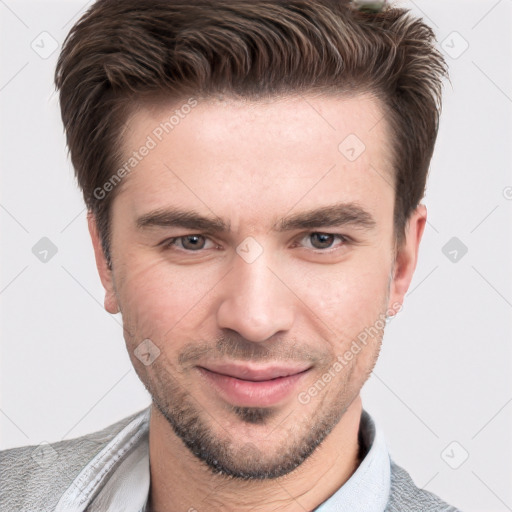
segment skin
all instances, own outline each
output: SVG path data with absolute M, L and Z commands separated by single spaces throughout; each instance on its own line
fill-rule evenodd
M 108 269 L 92 213 L 88 218 L 98 269 L 105 291 L 105 308 L 111 313 L 122 312 L 126 345 L 136 371 L 153 398 L 149 436 L 151 471 L 150 499 L 153 510 L 296 511 L 313 510 L 346 482 L 358 467 L 358 432 L 362 406 L 359 392 L 373 369 L 381 345 L 383 329 L 369 339 L 324 388 L 304 404 L 297 398 L 332 369 L 337 356 L 346 352 L 358 335 L 402 302 L 413 275 L 426 218 L 426 207 L 420 204 L 407 222 L 404 244 L 395 255 L 393 224 L 394 194 L 388 128 L 378 101 L 367 94 L 348 98 L 320 95 L 292 96 L 249 102 L 229 98 L 202 100 L 123 180 L 112 207 L 112 272 Z M 275 406 L 252 408 L 235 407 L 203 379 L 197 365 L 210 361 L 231 361 L 262 364 L 296 362 L 311 365 L 297 387 Z M 353 225 L 323 226 L 280 233 L 272 229 L 283 217 L 340 202 L 355 203 L 372 215 L 376 225 L 369 230 Z M 166 226 L 138 230 L 135 219 L 158 207 L 178 207 L 221 218 L 231 223 L 231 232 L 204 234 L 201 230 Z M 142 105 L 128 120 L 123 145 L 127 158 L 184 101 L 171 104 Z M 349 161 L 337 147 L 350 134 L 356 134 L 367 148 L 355 161 Z M 135 355 L 135 349 L 146 338 L 161 351 L 152 364 L 144 365 Z M 236 251 L 251 236 L 263 251 L 250 264 Z M 192 446 L 199 436 L 203 441 L 203 458 L 195 456 L 184 440 Z M 313 233 L 331 233 L 349 238 L 328 237 L 322 244 Z M 164 248 L 160 242 L 178 237 L 174 244 Z M 194 246 L 186 235 L 201 235 Z M 317 446 L 307 450 L 315 439 L 323 441 Z

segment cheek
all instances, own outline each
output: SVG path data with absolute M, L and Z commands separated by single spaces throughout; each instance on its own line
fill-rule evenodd
M 129 328 L 135 331 L 137 338 L 143 337 L 163 341 L 174 336 L 173 330 L 179 326 L 180 336 L 186 331 L 200 325 L 202 320 L 201 315 L 206 303 L 208 291 L 213 287 L 216 281 L 215 276 L 205 272 L 199 273 L 193 265 L 178 268 L 160 259 L 135 257 L 124 262 L 123 269 L 130 269 L 120 275 L 117 290 L 124 324 Z
M 386 261 L 372 261 L 360 259 L 360 263 L 353 260 L 333 266 L 318 267 L 312 271 L 300 273 L 303 277 L 299 284 L 301 292 L 297 295 L 307 298 L 303 301 L 336 332 L 341 331 L 353 334 L 354 329 L 363 327 L 374 321 L 376 316 L 385 308 L 389 282 L 389 274 Z

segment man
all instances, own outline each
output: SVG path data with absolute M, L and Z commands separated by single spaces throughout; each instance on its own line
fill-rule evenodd
M 430 28 L 401 9 L 336 0 L 246 1 L 97 1 L 73 28 L 59 56 L 56 79 L 70 153 L 88 210 L 88 223 L 108 313 L 122 313 L 126 345 L 135 369 L 153 399 L 151 407 L 89 436 L 54 444 L 57 463 L 37 465 L 31 456 L 33 446 L 2 452 L 2 507 L 7 510 L 106 511 L 427 511 L 456 510 L 434 495 L 416 488 L 407 473 L 391 461 L 380 432 L 362 406 L 360 391 L 376 363 L 386 322 L 399 312 L 414 271 L 427 213 L 421 202 L 437 132 L 441 84 L 446 69 Z

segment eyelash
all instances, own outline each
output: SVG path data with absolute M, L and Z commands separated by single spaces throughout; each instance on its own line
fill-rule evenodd
M 344 235 L 333 233 L 315 231 L 313 232 L 309 232 L 304 234 L 299 237 L 299 241 L 307 237 L 309 237 L 315 234 L 337 237 L 342 243 L 339 247 L 330 248 L 322 249 L 312 249 L 315 253 L 320 254 L 331 253 L 336 251 L 340 249 L 351 242 L 350 238 Z M 177 237 L 174 237 L 163 241 L 159 245 L 163 246 L 164 250 L 173 250 L 176 241 L 181 240 L 189 236 L 199 236 L 209 240 L 209 238 L 203 235 L 199 234 L 188 234 Z M 184 249 L 177 249 L 191 254 L 195 253 L 199 253 L 207 249 L 190 250 L 182 248 Z

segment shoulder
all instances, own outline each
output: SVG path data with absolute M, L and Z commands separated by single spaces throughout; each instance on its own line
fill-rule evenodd
M 0 451 L 0 509 L 12 512 L 33 511 L 35 506 L 38 511 L 53 510 L 61 496 L 91 459 L 103 449 L 119 432 L 144 411 L 139 411 L 99 431 L 77 438 L 53 443 L 27 446 Z
M 457 508 L 446 503 L 433 493 L 416 487 L 408 472 L 399 466 L 391 460 L 391 486 L 389 500 L 385 512 L 461 512 Z

